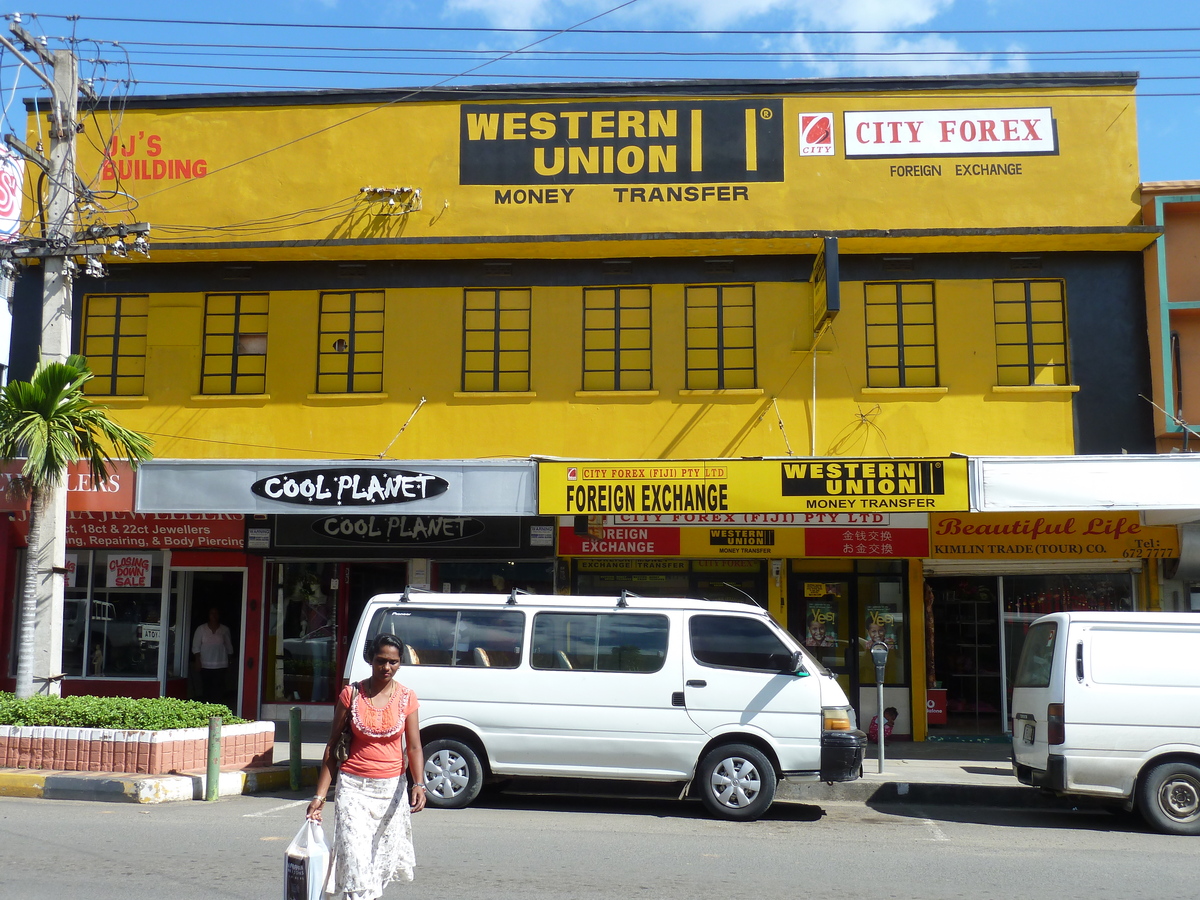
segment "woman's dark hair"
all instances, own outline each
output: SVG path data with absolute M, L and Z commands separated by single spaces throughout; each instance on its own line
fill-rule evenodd
M 366 643 L 363 654 L 364 658 L 369 664 L 373 664 L 375 658 L 384 646 L 394 646 L 403 658 L 404 642 L 397 636 L 390 633 L 382 632 Z

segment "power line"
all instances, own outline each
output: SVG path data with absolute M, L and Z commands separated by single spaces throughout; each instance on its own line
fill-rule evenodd
M 126 24 L 182 25 L 223 27 L 313 29 L 325 31 L 341 30 L 352 31 L 533 34 L 545 34 L 552 37 L 569 31 L 576 34 L 653 35 L 693 35 L 716 36 L 736 35 L 871 36 L 952 35 L 1112 34 L 1141 33 L 1200 33 L 1200 26 L 1158 27 L 1010 29 L 796 29 L 588 29 L 580 26 L 563 29 L 471 26 L 374 25 L 231 21 L 81 16 L 23 13 L 34 18 L 64 19 L 73 22 L 112 22 Z M 585 20 L 590 22 L 637 2 L 632 0 Z

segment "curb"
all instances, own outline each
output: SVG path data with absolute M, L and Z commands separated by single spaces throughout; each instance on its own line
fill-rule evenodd
M 50 799 L 153 804 L 186 800 L 204 800 L 208 779 L 204 772 L 190 772 L 171 775 L 126 775 L 110 773 L 93 773 L 9 770 L 0 772 L 0 796 Z M 218 797 L 225 797 L 290 788 L 290 770 L 286 765 L 267 768 L 221 771 L 218 785 Z M 301 772 L 301 785 L 315 785 L 319 772 L 318 766 L 304 766 Z
M 1086 799 L 1078 797 L 1058 797 L 1047 791 L 1022 785 L 1000 785 L 928 782 L 885 782 L 860 780 L 854 782 L 829 784 L 821 783 L 780 785 L 777 796 L 780 800 L 800 802 L 847 801 L 873 805 L 922 804 L 938 806 L 978 806 L 987 807 L 1068 809 L 1080 806 Z

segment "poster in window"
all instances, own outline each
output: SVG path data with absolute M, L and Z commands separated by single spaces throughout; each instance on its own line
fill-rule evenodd
M 807 606 L 804 642 L 807 648 L 831 648 L 837 646 L 837 635 L 838 629 L 836 597 L 829 595 L 829 599 L 809 600 Z
M 881 641 L 885 643 L 891 651 L 897 648 L 897 625 L 896 606 L 889 604 L 866 605 L 866 637 L 868 650 L 874 643 Z
M 147 588 L 151 586 L 153 566 L 153 558 L 151 554 L 125 552 L 109 554 L 107 561 L 107 584 L 108 588 L 121 587 Z

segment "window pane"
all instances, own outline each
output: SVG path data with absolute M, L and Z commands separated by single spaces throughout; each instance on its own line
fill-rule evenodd
M 531 654 L 531 664 L 535 669 L 595 670 L 598 624 L 598 616 L 593 614 L 537 613 L 534 618 Z
M 690 619 L 689 626 L 692 654 L 698 662 L 706 665 L 774 672 L 784 672 L 790 667 L 791 653 L 779 637 L 765 622 L 740 616 L 696 615 Z
M 660 670 L 664 664 L 668 637 L 668 621 L 665 616 L 628 614 L 603 614 L 600 618 L 598 669 L 602 671 L 655 672 Z

